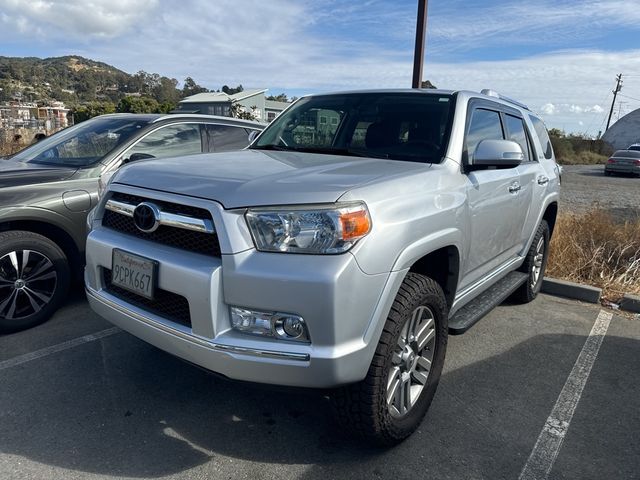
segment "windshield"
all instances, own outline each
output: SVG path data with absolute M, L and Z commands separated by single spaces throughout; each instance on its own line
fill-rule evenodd
M 314 96 L 303 98 L 273 121 L 251 148 L 260 149 L 300 151 L 435 163 L 440 162 L 445 153 L 452 119 L 454 98 L 448 94 L 431 94 L 419 92 L 399 92 L 395 93 L 358 93 Z
M 60 166 L 81 167 L 90 165 L 99 161 L 109 152 L 125 142 L 138 131 L 148 124 L 149 120 L 134 119 L 125 117 L 96 117 L 61 131 L 17 153 L 12 159 L 25 162 Z

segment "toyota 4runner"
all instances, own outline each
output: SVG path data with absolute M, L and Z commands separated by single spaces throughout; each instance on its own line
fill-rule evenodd
M 474 92 L 433 90 L 345 92 L 305 97 L 286 110 L 243 152 L 147 161 L 121 168 L 111 181 L 91 217 L 87 247 L 86 288 L 91 308 L 113 323 L 152 344 L 190 362 L 233 379 L 299 387 L 329 388 L 339 419 L 376 443 L 394 444 L 415 431 L 433 399 L 443 366 L 448 333 L 462 333 L 508 296 L 523 302 L 532 301 L 540 290 L 558 207 L 559 175 L 544 123 L 523 105 L 491 91 Z

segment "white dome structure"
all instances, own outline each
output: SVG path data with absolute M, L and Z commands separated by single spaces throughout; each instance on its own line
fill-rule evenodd
M 611 145 L 616 150 L 625 149 L 630 145 L 634 143 L 640 143 L 640 109 L 637 109 L 622 117 L 606 131 L 602 137 L 602 140 Z

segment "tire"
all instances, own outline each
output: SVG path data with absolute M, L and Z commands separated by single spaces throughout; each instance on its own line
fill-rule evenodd
M 512 294 L 512 299 L 520 303 L 528 303 L 535 299 L 540 291 L 542 286 L 544 274 L 548 260 L 550 233 L 546 220 L 542 220 L 539 225 L 530 248 L 523 264 L 518 270 L 528 274 L 528 280 Z
M 604 174 L 606 175 L 604 176 L 612 176 L 612 172 L 608 171 L 605 170 Z
M 26 231 L 8 231 L 0 233 L 0 333 L 14 332 L 35 326 L 47 320 L 57 309 L 67 293 L 70 281 L 70 269 L 66 256 L 59 246 L 42 235 Z
M 409 436 L 420 425 L 434 397 L 441 374 L 446 351 L 448 308 L 442 289 L 436 282 L 425 276 L 408 273 L 402 284 L 392 306 L 366 377 L 361 382 L 338 389 L 332 393 L 331 399 L 339 424 L 347 426 L 352 432 L 374 444 L 385 446 L 397 444 Z M 404 341 L 417 329 L 419 334 L 410 342 Z M 409 395 L 402 396 L 403 386 L 408 387 Z M 422 359 L 431 360 L 430 370 L 424 368 L 429 364 Z M 421 350 L 418 342 L 421 336 L 423 345 Z M 402 404 L 407 410 L 400 412 Z

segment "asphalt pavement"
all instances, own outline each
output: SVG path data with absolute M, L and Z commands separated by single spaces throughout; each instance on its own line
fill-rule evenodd
M 327 399 L 317 392 L 284 390 L 223 380 L 178 360 L 115 328 L 92 313 L 79 293 L 48 323 L 24 332 L 0 336 L 0 479 L 101 479 L 111 478 L 250 479 L 405 479 L 426 478 L 449 479 L 640 479 L 640 320 L 603 313 L 600 307 L 543 295 L 529 305 L 502 305 L 462 336 L 450 337 L 445 368 L 436 397 L 420 429 L 403 444 L 388 450 L 373 449 L 347 436 L 333 420 Z

